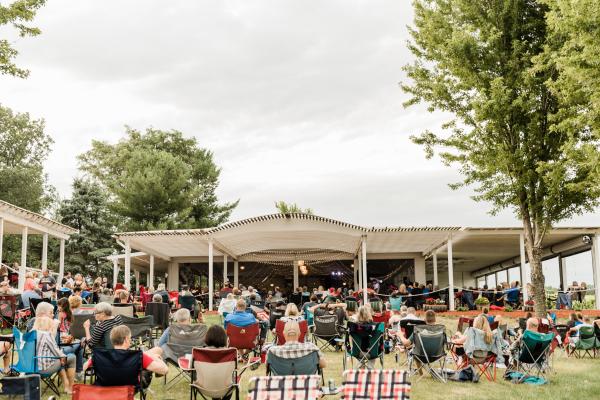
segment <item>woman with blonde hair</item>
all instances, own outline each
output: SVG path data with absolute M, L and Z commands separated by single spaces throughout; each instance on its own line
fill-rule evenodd
M 369 306 L 364 306 L 364 305 L 360 307 L 359 307 L 357 315 L 357 323 L 361 324 L 366 323 L 372 323 L 373 321 L 371 310 Z
M 283 322 L 294 321 L 298 322 L 304 320 L 303 316 L 301 316 L 296 304 L 292 303 L 288 303 L 290 304 L 287 304 L 285 312 L 283 317 L 280 318 Z
M 41 374 L 52 374 L 58 371 L 64 384 L 65 393 L 71 394 L 74 381 L 76 362 L 76 358 L 75 354 L 70 354 L 66 355 L 58 346 L 54 337 L 54 325 L 52 319 L 45 316 L 40 316 L 35 318 L 33 330 L 37 332 L 36 349 L 38 356 L 38 369 Z

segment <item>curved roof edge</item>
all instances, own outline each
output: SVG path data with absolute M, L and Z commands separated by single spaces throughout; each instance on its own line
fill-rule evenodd
M 71 235 L 80 232 L 76 229 L 46 217 L 42 215 L 17 206 L 2 200 L 0 200 L 0 210 L 6 211 L 8 213 L 13 215 L 38 224 L 54 230 L 66 235 Z

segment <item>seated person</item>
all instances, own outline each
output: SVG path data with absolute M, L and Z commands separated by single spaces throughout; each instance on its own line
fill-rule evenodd
M 157 294 L 162 296 L 162 302 L 168 304 L 170 303 L 170 299 L 168 291 L 166 291 L 164 283 L 160 283 L 159 285 L 158 283 L 157 290 L 152 294 L 156 295 L 158 295 Z
M 29 309 L 30 307 L 30 299 L 42 299 L 41 292 L 38 288 L 33 287 L 30 289 L 25 289 L 21 295 L 21 303 L 19 308 L 22 309 Z
M 58 371 L 64 386 L 65 394 L 71 394 L 74 381 L 75 372 L 76 358 L 74 354 L 65 354 L 58 346 L 55 339 L 55 330 L 53 321 L 46 316 L 37 316 L 33 328 L 37 333 L 36 351 L 38 355 L 38 369 L 40 373 L 47 374 L 52 374 Z
M 224 321 L 224 328 L 226 329 L 229 323 L 230 323 L 238 327 L 242 327 L 251 325 L 258 322 L 260 327 L 260 339 L 264 342 L 270 325 L 268 320 L 264 321 L 259 321 L 247 306 L 245 299 L 239 299 L 236 304 L 236 308 L 233 313 L 227 315 Z
M 569 329 L 568 334 L 568 339 L 571 344 L 576 344 L 579 339 L 580 335 L 580 329 L 583 327 L 593 327 L 593 325 L 589 317 L 585 317 L 583 323 L 580 323 L 573 327 Z
M 69 296 L 68 300 L 71 311 L 73 315 L 76 315 L 81 314 L 86 312 L 80 308 L 83 302 L 80 296 Z
M 14 292 L 10 286 L 8 280 L 3 280 L 5 281 L 0 282 L 0 295 L 14 295 Z
M 304 303 L 302 307 L 302 312 L 306 320 L 307 319 L 308 321 L 308 317 L 307 313 L 309 312 L 310 308 L 318 304 L 318 299 L 316 295 L 315 294 L 311 294 L 308 302 Z
M 338 319 L 337 325 L 343 325 L 346 319 L 346 315 L 345 310 L 348 304 L 344 303 L 336 303 L 332 297 L 328 296 L 322 304 L 318 304 L 309 308 L 315 317 L 319 316 L 330 315 L 337 315 Z
M 158 294 L 153 294 L 152 301 L 152 302 L 157 303 L 161 303 L 163 302 L 163 298 L 162 295 Z
M 70 308 L 70 304 L 68 298 L 62 298 L 58 300 L 58 320 L 59 346 L 60 344 L 64 354 L 74 354 L 76 358 L 76 369 L 77 379 L 80 380 L 84 377 L 82 375 L 83 365 L 83 348 L 80 343 L 73 343 L 73 337 L 70 333 L 71 325 L 73 321 L 73 314 Z
M 105 344 L 108 338 L 105 337 L 106 333 L 111 331 L 113 328 L 122 324 L 122 320 L 120 315 L 113 316 L 113 308 L 111 304 L 107 303 L 99 303 L 95 306 L 95 310 L 94 312 L 96 321 L 92 335 L 90 332 L 90 327 L 91 323 L 90 320 L 86 320 L 83 325 L 86 336 L 85 340 L 87 345 L 91 348 L 100 347 L 104 347 Z
M 143 352 L 142 361 L 142 366 L 143 370 L 160 375 L 166 375 L 168 372 L 168 367 L 161 357 L 162 353 L 161 349 L 157 347 Z M 125 325 L 121 325 L 113 328 L 110 334 L 110 340 L 115 350 L 128 350 L 131 346 L 131 330 Z M 84 367 L 87 369 L 93 366 L 93 358 L 90 358 Z M 149 385 L 151 379 L 147 378 L 144 383 L 143 386 Z M 145 374 L 148 378 L 149 374 Z
M 389 321 L 390 326 L 392 327 L 397 324 L 408 315 L 408 309 L 406 306 L 402 305 L 399 310 L 395 310 L 393 311 Z
M 505 295 L 505 303 L 507 303 L 513 307 L 517 307 L 519 303 L 520 288 L 518 287 L 516 282 L 512 282 L 511 284 L 511 288 L 504 291 Z
M 293 321 L 299 322 L 304 320 L 304 318 L 300 313 L 295 303 L 288 303 L 285 309 L 284 316 L 279 319 L 284 322 Z
M 219 315 L 224 315 L 224 313 L 231 314 L 235 309 L 237 301 L 235 298 L 233 293 L 229 293 L 226 298 L 222 299 L 219 304 L 218 311 Z
M 326 361 L 323 354 L 313 342 L 307 341 L 303 343 L 299 342 L 299 338 L 301 333 L 299 325 L 297 321 L 290 320 L 286 322 L 283 332 L 284 337 L 286 341 L 284 345 L 275 345 L 270 347 L 267 354 L 267 360 L 270 354 L 272 354 L 278 357 L 286 359 L 297 359 L 317 351 L 319 358 L 319 368 L 326 368 Z
M 403 346 L 407 348 L 412 346 L 413 337 L 411 336 L 407 338 L 404 333 L 399 329 L 396 334 Z M 436 325 L 436 313 L 432 310 L 427 310 L 425 313 L 425 319 L 426 325 Z M 413 307 L 409 307 L 409 314 L 411 309 Z M 413 320 L 418 318 L 412 318 Z
M 400 319 L 402 320 L 419 320 L 420 318 L 416 316 L 416 309 L 413 307 L 407 307 L 406 310 L 406 314 L 405 316 Z
M 27 333 L 32 330 L 36 319 L 38 317 L 44 316 L 50 318 L 53 322 L 54 328 L 53 326 L 53 330 L 55 337 L 58 330 L 59 321 L 54 319 L 54 306 L 50 303 L 46 302 L 40 302 L 37 306 L 35 310 L 36 316 L 27 321 L 26 328 Z
M 174 313 L 173 317 L 175 326 L 179 326 L 184 325 L 191 326 L 191 314 L 189 310 L 184 308 L 181 308 Z M 168 343 L 170 334 L 171 326 L 168 326 L 163 332 L 159 340 L 158 345 L 160 347 Z
M 481 350 L 488 349 L 488 351 L 494 353 L 498 356 L 502 356 L 502 352 L 501 347 L 495 340 L 494 332 L 491 330 L 490 325 L 486 316 L 481 314 L 473 320 L 473 326 L 467 328 L 464 333 L 458 332 L 455 333 L 452 338 L 452 342 L 455 346 L 455 351 L 458 356 L 462 358 L 466 354 L 471 356 L 475 350 Z M 458 363 L 460 366 L 460 361 Z

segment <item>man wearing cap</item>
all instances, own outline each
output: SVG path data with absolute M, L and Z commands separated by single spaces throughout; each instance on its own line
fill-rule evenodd
M 298 322 L 290 320 L 284 326 L 283 334 L 286 341 L 285 344 L 281 345 L 271 346 L 268 351 L 267 358 L 269 354 L 273 354 L 278 357 L 288 359 L 294 359 L 303 357 L 314 352 L 318 352 L 319 360 L 319 368 L 326 368 L 326 361 L 323 354 L 315 344 L 311 342 L 300 343 L 298 340 L 300 336 L 300 328 Z

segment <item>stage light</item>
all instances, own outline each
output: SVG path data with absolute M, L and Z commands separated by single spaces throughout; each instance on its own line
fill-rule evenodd
M 245 266 L 241 266 L 240 269 L 243 270 L 245 269 Z

